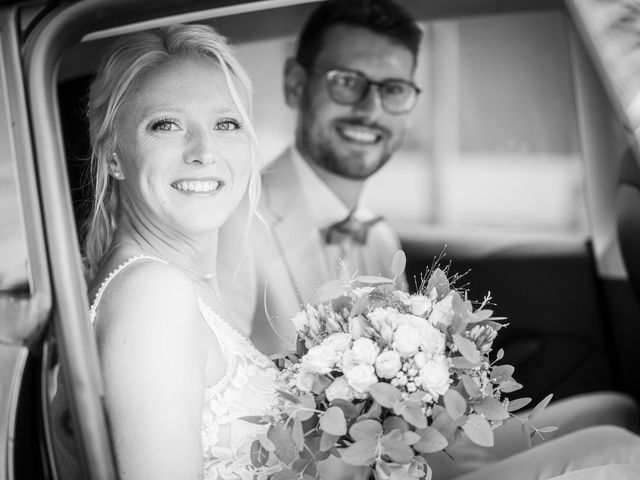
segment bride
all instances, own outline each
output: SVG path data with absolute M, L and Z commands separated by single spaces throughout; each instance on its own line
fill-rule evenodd
M 223 261 L 240 261 L 258 199 L 259 179 L 255 156 L 256 142 L 250 119 L 251 85 L 246 73 L 231 54 L 223 37 L 206 25 L 181 25 L 131 35 L 116 42 L 109 50 L 91 86 L 88 112 L 92 150 L 93 209 L 87 225 L 85 248 L 92 301 L 90 315 L 96 337 L 104 381 L 106 410 L 109 420 L 119 476 L 123 479 L 264 479 L 283 468 L 278 464 L 253 467 L 250 456 L 251 445 L 267 428 L 243 421 L 241 417 L 268 414 L 279 400 L 279 376 L 272 363 L 239 332 L 221 299 L 218 283 L 230 280 L 216 278 L 219 228 L 233 213 L 234 219 L 246 211 L 250 213 L 235 239 L 238 255 Z M 505 467 L 497 463 L 485 472 L 474 472 L 473 478 L 527 478 L 527 466 L 549 465 L 541 479 L 567 472 L 567 457 L 574 468 L 583 468 L 611 461 L 618 463 L 640 460 L 639 440 L 620 429 L 601 427 L 563 438 L 513 457 Z M 595 439 L 590 450 L 579 445 Z
M 95 195 L 85 243 L 92 301 L 90 317 L 95 331 L 105 386 L 105 399 L 120 479 L 262 478 L 273 472 L 277 465 L 255 469 L 250 462 L 250 445 L 265 428 L 245 422 L 238 417 L 268 413 L 276 400 L 276 368 L 237 330 L 221 301 L 216 273 L 218 230 L 244 198 L 254 207 L 260 187 L 255 157 L 255 137 L 249 117 L 251 109 L 251 85 L 246 73 L 229 51 L 224 38 L 207 25 L 182 25 L 131 35 L 115 43 L 106 56 L 90 88 L 88 111 Z

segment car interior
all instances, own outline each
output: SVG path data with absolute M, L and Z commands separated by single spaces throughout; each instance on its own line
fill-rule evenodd
M 633 2 L 624 2 L 602 14 L 606 2 L 574 0 L 436 1 L 398 0 L 418 18 L 425 34 L 415 79 L 423 91 L 403 148 L 367 187 L 363 202 L 384 215 L 395 227 L 407 257 L 409 288 L 415 291 L 427 269 L 438 265 L 460 275 L 456 283 L 476 302 L 490 294 L 492 310 L 509 323 L 497 340 L 524 387 L 517 395 L 539 401 L 551 392 L 555 399 L 598 390 L 624 391 L 640 402 L 640 384 L 634 358 L 640 333 L 640 154 L 628 92 L 623 91 L 608 62 L 606 44 L 623 38 Z M 91 339 L 80 252 L 81 226 L 91 201 L 85 170 L 90 153 L 85 114 L 87 89 L 101 51 L 117 35 L 176 22 L 208 22 L 230 38 L 255 83 L 255 121 L 265 165 L 291 142 L 295 116 L 284 104 L 282 77 L 284 61 L 294 50 L 296 34 L 317 2 L 285 0 L 196 2 L 148 7 L 148 3 L 99 0 L 23 9 L 19 17 L 24 37 L 25 87 L 34 145 L 33 164 L 18 166 L 22 206 L 3 214 L 20 233 L 8 244 L 17 259 L 28 258 L 28 271 L 8 276 L 23 267 L 1 267 L 0 284 L 2 294 L 28 297 L 41 289 L 50 297 L 36 334 L 32 334 L 19 388 L 13 393 L 18 407 L 11 465 L 13 478 L 57 478 L 58 453 L 54 447 L 48 425 L 55 377 L 63 374 L 72 409 L 70 421 L 78 433 L 77 447 L 85 461 L 86 478 L 113 478 L 113 464 L 102 406 L 97 355 Z M 31 461 L 34 446 L 45 462 Z M 28 202 L 28 196 L 39 197 L 41 207 Z M 635 92 L 640 92 L 640 80 L 635 76 Z

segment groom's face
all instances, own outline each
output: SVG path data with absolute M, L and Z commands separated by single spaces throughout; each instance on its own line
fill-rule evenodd
M 337 24 L 325 32 L 323 46 L 311 68 L 305 70 L 298 65 L 288 71 L 287 88 L 293 86 L 298 90 L 287 90 L 289 104 L 299 109 L 296 136 L 297 146 L 305 157 L 319 167 L 341 176 L 354 179 L 365 179 L 380 169 L 400 146 L 408 125 L 408 114 L 391 114 L 383 108 L 378 87 L 370 87 L 362 99 L 350 105 L 340 104 L 331 98 L 328 90 L 326 72 L 333 69 L 349 70 L 359 72 L 372 81 L 378 82 L 393 79 L 412 80 L 415 63 L 412 53 L 405 47 L 384 36 L 372 32 L 364 28 Z

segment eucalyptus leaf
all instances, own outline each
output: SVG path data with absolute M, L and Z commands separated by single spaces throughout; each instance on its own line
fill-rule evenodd
M 347 290 L 343 283 L 339 280 L 332 280 L 320 286 L 315 292 L 310 299 L 310 303 L 314 305 L 330 301 L 335 299 L 345 294 Z
M 340 436 L 330 434 L 323 430 L 320 440 L 320 448 L 319 446 L 321 452 L 326 452 L 330 450 L 334 446 L 336 442 L 340 437 Z
M 492 367 L 491 374 L 490 378 L 492 382 L 497 384 L 511 379 L 515 369 L 512 365 L 504 364 L 506 365 L 501 365 Z
M 391 284 L 393 283 L 393 279 L 388 278 L 380 276 L 374 276 L 363 275 L 355 277 L 355 280 L 360 283 L 372 285 Z
M 468 360 L 471 364 L 476 365 L 480 362 L 480 354 L 474 342 L 458 334 L 454 334 L 452 337 L 455 345 L 466 360 Z
M 319 428 L 323 431 L 333 435 L 341 436 L 347 433 L 347 426 L 345 416 L 343 410 L 335 405 L 327 409 L 324 413 L 320 415 L 320 419 Z
M 401 440 L 408 445 L 412 445 L 416 443 L 416 442 L 420 440 L 420 437 L 416 432 L 412 431 L 408 431 L 401 434 Z
M 396 435 L 395 436 L 393 431 L 391 434 L 384 435 L 381 439 L 381 445 L 382 453 L 387 455 L 395 462 L 401 464 L 409 463 L 414 455 L 412 448 L 405 443 Z
M 239 419 L 249 423 L 256 424 L 264 425 L 270 423 L 270 421 L 269 417 L 263 416 L 242 416 L 244 417 L 239 417 Z
M 503 403 L 494 397 L 489 396 L 474 404 L 474 408 L 476 412 L 482 415 L 489 420 L 493 420 L 495 421 L 509 419 L 509 414 Z
M 553 394 L 549 394 L 542 400 L 536 405 L 529 415 L 529 419 L 533 418 L 545 409 L 546 407 L 550 402 L 553 396 Z
M 452 418 L 455 419 L 465 414 L 467 407 L 467 402 L 460 393 L 453 389 L 449 389 L 444 396 L 444 404 L 447 411 Z
M 372 397 L 382 406 L 388 408 L 393 408 L 396 404 L 402 400 L 402 394 L 393 386 L 385 382 L 380 382 L 371 386 L 369 391 Z
M 494 444 L 494 439 L 493 432 L 489 423 L 486 419 L 479 415 L 475 414 L 468 415 L 467 422 L 462 427 L 462 429 L 469 439 L 476 444 L 485 447 L 492 447 Z
M 427 426 L 427 418 L 425 414 L 420 407 L 410 406 L 405 406 L 402 412 L 401 416 L 408 422 L 417 428 L 423 428 Z
M 479 387 L 475 381 L 469 375 L 463 374 L 461 377 L 462 383 L 468 395 L 472 398 L 480 396 L 481 392 Z
M 300 398 L 290 393 L 283 390 L 277 389 L 278 394 L 295 404 L 300 404 L 301 402 Z
M 440 451 L 444 449 L 448 446 L 447 438 L 438 430 L 431 426 L 427 427 L 416 431 L 420 438 L 417 442 L 413 444 L 413 448 L 417 451 L 423 453 L 432 453 Z
M 261 467 L 267 463 L 269 456 L 269 452 L 261 444 L 259 440 L 252 441 L 250 452 L 250 458 L 253 466 L 257 468 Z
M 558 430 L 559 427 L 555 426 L 546 426 L 548 427 L 543 427 L 538 429 L 538 432 L 541 433 L 550 433 Z
M 394 277 L 398 277 L 404 273 L 406 265 L 406 255 L 404 251 L 398 250 L 394 254 L 390 268 L 391 273 Z
M 311 478 L 315 478 L 317 473 L 317 469 L 315 461 L 311 458 L 301 458 L 292 463 L 292 468 L 296 471 L 302 473 L 303 475 L 307 475 Z
M 409 425 L 402 417 L 392 415 L 386 418 L 383 423 L 383 430 L 386 434 L 394 430 L 398 430 L 402 433 L 409 431 Z
M 271 480 L 299 480 L 299 472 L 296 471 L 291 469 L 287 469 L 285 470 L 281 470 L 271 477 Z
M 515 400 L 510 400 L 507 408 L 508 412 L 514 412 L 523 408 L 528 405 L 531 401 L 532 399 L 528 397 L 522 397 L 524 398 L 513 399 Z
M 435 287 L 437 294 L 437 298 L 440 299 L 444 298 L 450 291 L 450 284 L 448 279 L 446 275 L 442 269 L 436 267 L 431 273 L 428 280 L 426 290 L 427 292 L 431 292 Z
M 298 448 L 290 432 L 281 425 L 272 425 L 269 429 L 267 436 L 273 443 L 275 447 L 274 453 L 280 460 L 286 464 L 292 463 L 297 457 Z
M 503 393 L 510 393 L 514 391 L 516 391 L 522 388 L 522 384 L 519 383 L 512 379 L 504 382 L 500 383 L 499 388 Z
M 374 462 L 377 456 L 378 438 L 376 437 L 370 437 L 357 441 L 348 447 L 339 450 L 341 459 L 347 464 L 357 466 L 369 466 Z
M 331 406 L 339 407 L 343 412 L 346 419 L 348 421 L 355 419 L 358 415 L 358 411 L 356 407 L 350 402 L 343 399 L 335 399 L 331 402 Z
M 383 428 L 380 422 L 376 420 L 370 419 L 365 419 L 357 422 L 352 425 L 349 430 L 349 433 L 355 441 L 360 440 L 367 437 L 376 436 L 382 432 Z
M 360 314 L 364 313 L 369 304 L 369 298 L 368 294 L 364 293 L 358 298 L 351 309 L 349 313 L 349 317 L 351 318 L 355 317 Z

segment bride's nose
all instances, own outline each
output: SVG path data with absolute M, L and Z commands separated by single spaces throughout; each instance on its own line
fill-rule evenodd
M 190 131 L 187 137 L 187 143 L 184 155 L 184 159 L 185 163 L 199 165 L 207 165 L 215 162 L 218 157 L 217 147 L 212 132 L 205 128 L 195 128 Z

